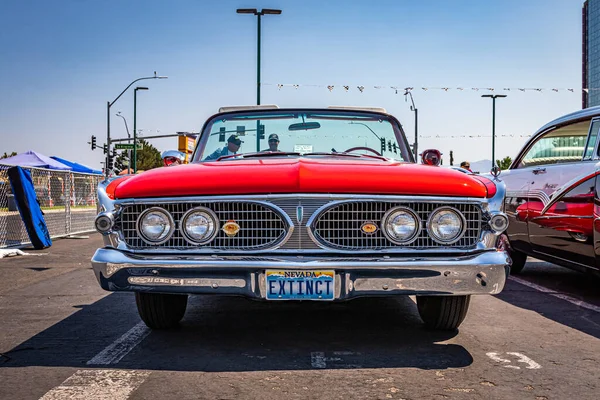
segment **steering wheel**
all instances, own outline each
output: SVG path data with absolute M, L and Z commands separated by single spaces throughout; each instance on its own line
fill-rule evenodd
M 371 148 L 367 147 L 354 147 L 347 150 L 343 152 L 346 153 L 352 152 L 358 150 L 366 150 L 371 152 L 377 155 L 378 156 L 382 156 L 382 154 L 375 150 Z

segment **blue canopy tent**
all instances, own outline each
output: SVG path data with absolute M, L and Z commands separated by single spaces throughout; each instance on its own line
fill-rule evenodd
M 70 167 L 71 167 L 73 172 L 78 172 L 82 173 L 95 174 L 102 175 L 102 171 L 93 169 L 84 165 L 66 160 L 63 159 L 55 156 L 51 156 L 50 158 Z
M 6 158 L 0 160 L 0 164 L 13 165 L 24 167 L 35 167 L 59 170 L 72 170 L 73 168 L 49 157 L 34 151 L 28 151 L 15 156 Z

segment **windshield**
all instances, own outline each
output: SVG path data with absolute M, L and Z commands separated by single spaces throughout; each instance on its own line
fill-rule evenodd
M 377 157 L 378 155 L 390 159 L 402 161 L 411 161 L 409 150 L 403 139 L 401 128 L 395 120 L 380 114 L 364 112 L 317 110 L 268 110 L 220 115 L 207 123 L 194 155 L 194 162 L 213 161 L 220 159 L 239 159 L 245 157 L 264 157 L 317 156 L 324 155 L 315 153 L 325 153 L 329 155 L 338 155 L 351 149 L 359 148 L 348 153 L 359 157 L 363 155 Z

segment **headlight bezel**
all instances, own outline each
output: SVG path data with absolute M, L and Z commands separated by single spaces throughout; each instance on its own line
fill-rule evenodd
M 207 207 L 199 206 L 188 210 L 181 218 L 179 222 L 179 229 L 181 233 L 185 240 L 194 245 L 204 245 L 212 241 L 217 235 L 219 231 L 220 225 L 220 221 L 215 212 Z M 206 238 L 200 241 L 196 240 L 189 236 L 189 234 L 185 228 L 186 222 L 189 217 L 193 214 L 198 212 L 207 214 L 212 220 L 213 224 L 213 230 L 211 234 Z
M 393 243 L 397 245 L 406 245 L 410 244 L 416 240 L 419 236 L 422 230 L 422 220 L 415 211 L 408 207 L 404 206 L 398 206 L 390 209 L 385 213 L 382 219 L 380 224 L 380 228 L 387 239 Z M 393 215 L 401 212 L 405 212 L 413 217 L 415 221 L 416 228 L 412 235 L 408 239 L 404 240 L 399 240 L 388 232 L 387 226 L 390 219 L 396 215 Z
M 453 244 L 457 242 L 464 237 L 465 233 L 467 229 L 467 222 L 465 217 L 461 211 L 454 207 L 448 206 L 440 206 L 432 211 L 429 215 L 426 223 L 427 231 L 432 240 L 439 244 L 445 245 L 449 245 Z M 458 234 L 454 237 L 452 239 L 446 240 L 436 236 L 432 228 L 433 221 L 433 217 L 437 214 L 444 211 L 449 211 L 453 213 L 458 216 L 462 226 Z
M 170 212 L 161 207 L 155 206 L 147 209 L 142 212 L 137 219 L 136 226 L 137 232 L 139 237 L 145 242 L 150 245 L 155 246 L 163 244 L 170 240 L 174 233 L 176 228 L 174 219 Z M 167 216 L 170 224 L 170 229 L 166 236 L 162 239 L 158 241 L 154 241 L 146 237 L 143 232 L 141 225 L 145 216 L 152 212 L 160 212 Z

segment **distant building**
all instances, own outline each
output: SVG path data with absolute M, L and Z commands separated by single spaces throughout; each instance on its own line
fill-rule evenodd
M 583 3 L 582 12 L 582 84 L 584 88 L 600 89 L 600 0 L 587 0 Z M 582 108 L 585 108 L 600 105 L 600 90 L 591 90 L 587 92 L 582 91 Z

